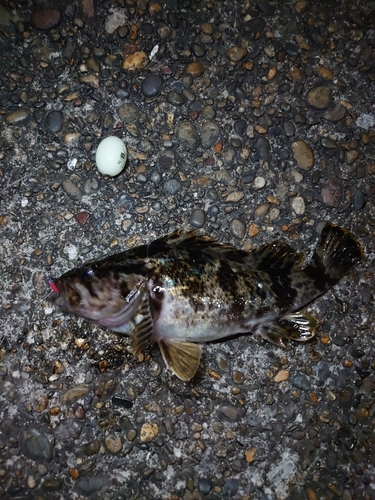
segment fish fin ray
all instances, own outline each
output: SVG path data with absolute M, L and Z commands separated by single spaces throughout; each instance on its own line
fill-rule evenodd
M 274 322 L 261 325 L 257 329 L 256 334 L 260 335 L 262 338 L 280 347 L 285 347 L 284 340 L 290 340 L 302 342 L 306 342 L 315 336 L 319 321 L 311 314 L 304 312 L 298 312 L 289 314 Z
M 281 241 L 275 241 L 263 245 L 251 252 L 246 260 L 248 264 L 255 266 L 259 269 L 267 271 L 269 268 L 273 268 L 285 270 L 296 268 L 302 262 L 304 258 L 303 254 L 296 251 L 286 243 Z
M 174 339 L 163 339 L 158 342 L 164 360 L 166 364 L 178 378 L 184 381 L 189 381 L 194 377 L 198 370 L 200 365 L 201 351 L 198 345 L 190 342 L 186 342 Z
M 148 296 L 145 292 L 135 315 L 135 316 L 139 315 L 143 317 L 136 325 L 133 331 L 130 335 L 130 342 L 131 350 L 132 354 L 136 356 L 143 352 L 146 346 L 150 341 L 153 334 L 153 322 L 150 310 Z
M 330 287 L 335 284 L 356 265 L 362 260 L 363 252 L 359 244 L 353 235 L 345 229 L 330 223 L 328 223 L 323 229 L 320 242 L 313 256 L 312 262 L 308 267 L 317 269 L 316 271 L 324 272 L 328 278 Z
M 197 251 L 197 250 L 213 256 L 221 256 L 239 262 L 243 261 L 250 254 L 229 244 L 222 244 L 212 239 L 207 235 L 199 235 L 195 230 L 185 233 L 180 230 L 177 230 L 172 233 L 155 241 L 150 245 L 165 245 L 178 247 L 180 249 L 192 250 Z

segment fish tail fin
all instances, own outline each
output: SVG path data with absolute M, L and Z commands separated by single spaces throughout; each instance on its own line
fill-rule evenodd
M 306 270 L 310 268 L 319 274 L 323 273 L 326 283 L 325 289 L 331 288 L 356 265 L 362 260 L 362 250 L 359 244 L 353 235 L 346 230 L 338 226 L 329 223 L 323 229 L 320 242 L 313 256 L 312 262 L 304 269 Z
M 292 340 L 302 342 L 308 341 L 316 335 L 316 330 L 319 325 L 318 320 L 312 315 L 306 312 L 300 311 L 296 313 L 291 313 L 274 322 L 260 325 L 255 334 L 272 343 L 280 347 L 285 347 L 284 340 Z

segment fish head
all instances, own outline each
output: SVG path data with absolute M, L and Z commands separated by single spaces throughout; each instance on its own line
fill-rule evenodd
M 74 269 L 55 279 L 45 278 L 52 293 L 48 299 L 64 312 L 73 314 L 93 321 L 116 331 L 125 331 L 123 326 L 132 319 L 142 298 L 145 280 L 144 276 L 138 274 L 122 272 L 115 268 L 95 268 L 95 266 L 86 265 L 80 268 Z

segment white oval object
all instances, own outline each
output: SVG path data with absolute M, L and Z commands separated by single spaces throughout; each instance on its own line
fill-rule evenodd
M 96 152 L 96 162 L 98 170 L 103 174 L 114 176 L 118 175 L 124 168 L 127 158 L 127 150 L 123 141 L 119 138 L 115 136 L 109 136 L 101 141 Z

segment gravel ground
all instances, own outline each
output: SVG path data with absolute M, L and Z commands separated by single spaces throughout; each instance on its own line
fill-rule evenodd
M 375 499 L 374 393 L 375 385 L 373 278 L 375 219 L 375 3 L 371 1 L 259 1 L 169 0 L 160 4 L 142 0 L 99 1 L 96 23 L 89 25 L 72 2 L 60 0 L 49 11 L 45 2 L 11 1 L 0 4 L 0 133 L 0 306 L 0 498 L 21 500 L 92 499 L 118 500 L 273 499 Z M 286 350 L 256 341 L 250 335 L 204 346 L 201 374 L 189 385 L 166 371 L 157 347 L 135 360 L 129 352 L 127 339 L 82 320 L 59 313 L 49 302 L 44 276 L 56 276 L 86 261 L 120 251 L 179 229 L 196 229 L 246 250 L 280 237 L 308 256 L 314 248 L 324 221 L 332 221 L 352 230 L 365 250 L 365 261 L 311 307 L 321 322 L 320 334 L 306 345 L 289 344 Z M 130 153 L 126 169 L 116 178 L 103 177 L 95 166 L 95 152 L 100 140 L 110 134 L 124 139 Z

